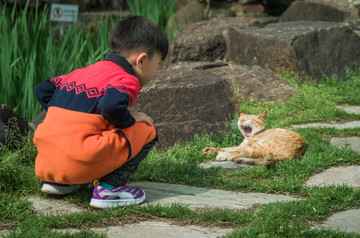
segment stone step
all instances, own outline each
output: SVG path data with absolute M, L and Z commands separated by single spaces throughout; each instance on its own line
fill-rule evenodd
M 90 228 L 93 232 L 105 234 L 107 238 L 144 238 L 142 237 L 151 238 L 163 238 L 167 237 L 176 238 L 186 238 L 190 237 L 203 238 L 214 238 L 225 235 L 228 233 L 232 232 L 232 229 L 226 229 L 215 227 L 184 226 L 179 226 L 174 224 L 170 224 L 166 222 L 152 221 L 147 221 L 138 223 L 119 226 L 112 226 L 104 228 Z M 72 234 L 79 232 L 79 230 L 75 229 L 64 229 L 60 230 L 54 230 L 60 232 L 68 232 Z
M 354 233 L 360 234 L 360 209 L 351 209 L 349 210 L 348 210 L 337 213 L 334 214 L 327 219 L 321 224 L 313 228 L 321 229 L 324 229 L 337 230 L 345 232 Z
M 153 205 L 157 205 L 168 206 L 174 203 L 188 206 L 190 209 L 209 208 L 215 209 L 215 208 L 239 210 L 244 209 L 250 209 L 259 204 L 266 204 L 275 202 L 292 201 L 298 200 L 298 198 L 282 195 L 259 193 L 235 192 L 213 189 L 204 188 L 181 185 L 161 183 L 145 182 L 130 183 L 129 185 L 143 189 L 147 196 L 144 205 L 150 204 Z
M 345 185 L 357 188 L 360 188 L 360 166 L 345 166 L 347 167 L 341 166 L 343 167 L 335 167 L 327 169 L 321 173 L 317 174 L 313 176 L 307 181 L 305 185 L 310 186 L 317 186 L 321 187 L 324 186 L 337 185 L 341 185 L 345 184 Z
M 332 137 L 330 141 L 331 144 L 337 146 L 345 148 L 354 150 L 358 152 L 360 152 L 360 137 L 356 137 L 350 136 L 352 137 Z
M 294 125 L 289 127 L 290 129 L 301 128 L 308 128 L 321 127 L 326 128 L 345 129 L 350 129 L 359 128 L 360 126 L 360 121 L 350 121 L 352 122 L 340 123 L 316 123 L 302 124 Z
M 325 127 L 330 128 L 341 129 L 356 128 L 360 127 L 360 121 L 350 121 L 352 122 L 340 123 L 316 123 L 304 124 L 294 125 L 289 128 L 291 129 L 296 128 L 300 128 L 319 127 Z M 336 105 L 338 106 L 335 106 L 339 109 L 343 110 L 348 113 L 351 114 L 360 114 L 360 106 Z
M 340 105 L 335 106 L 340 109 L 345 111 L 350 114 L 360 114 L 360 106 L 354 106 Z
M 31 197 L 25 198 L 32 203 L 35 210 L 35 213 L 41 215 L 64 215 L 74 213 L 80 213 L 86 211 L 86 209 L 80 207 L 70 203 L 63 200 L 53 199 L 44 199 L 39 197 L 33 196 Z

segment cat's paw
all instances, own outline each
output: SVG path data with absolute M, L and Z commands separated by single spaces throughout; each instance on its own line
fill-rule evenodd
M 227 158 L 231 155 L 227 152 L 219 152 L 217 156 L 216 155 L 216 160 L 221 161 L 225 161 L 229 159 Z
M 202 152 L 203 154 L 212 153 L 216 152 L 216 148 L 208 147 L 207 147 L 203 149 Z
M 267 154 L 264 158 L 264 165 L 268 167 L 272 166 L 276 163 L 275 162 L 273 159 L 274 155 L 273 157 L 273 152 L 272 154 L 271 152 Z

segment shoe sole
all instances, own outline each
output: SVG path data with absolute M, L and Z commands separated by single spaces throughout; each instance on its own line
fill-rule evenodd
M 94 199 L 92 198 L 90 202 L 90 206 L 94 208 L 100 209 L 111 208 L 122 206 L 124 206 L 136 204 L 141 204 L 146 198 L 145 193 L 144 196 L 138 199 L 134 200 L 135 199 L 129 200 L 106 200 Z
M 63 195 L 72 193 L 79 189 L 80 187 L 79 185 L 75 187 L 61 187 L 53 185 L 45 184 L 44 184 L 41 189 L 42 192 L 45 193 L 52 194 Z

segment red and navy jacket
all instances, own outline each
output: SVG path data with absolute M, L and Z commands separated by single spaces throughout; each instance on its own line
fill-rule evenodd
M 97 62 L 85 68 L 74 70 L 69 74 L 51 78 L 44 81 L 35 88 L 35 96 L 45 110 L 52 106 L 74 111 L 101 115 L 117 128 L 125 128 L 134 124 L 135 120 L 127 108 L 135 101 L 138 96 L 141 86 L 130 63 L 125 58 L 113 53 L 107 53 L 105 60 Z

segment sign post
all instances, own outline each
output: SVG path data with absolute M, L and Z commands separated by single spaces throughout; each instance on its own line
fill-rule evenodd
M 64 23 L 67 22 L 76 22 L 78 17 L 79 7 L 78 5 L 66 4 L 53 4 L 55 3 L 51 4 L 50 15 L 50 20 L 53 21 L 57 22 L 61 22 L 61 26 L 60 31 L 63 36 L 64 28 Z

